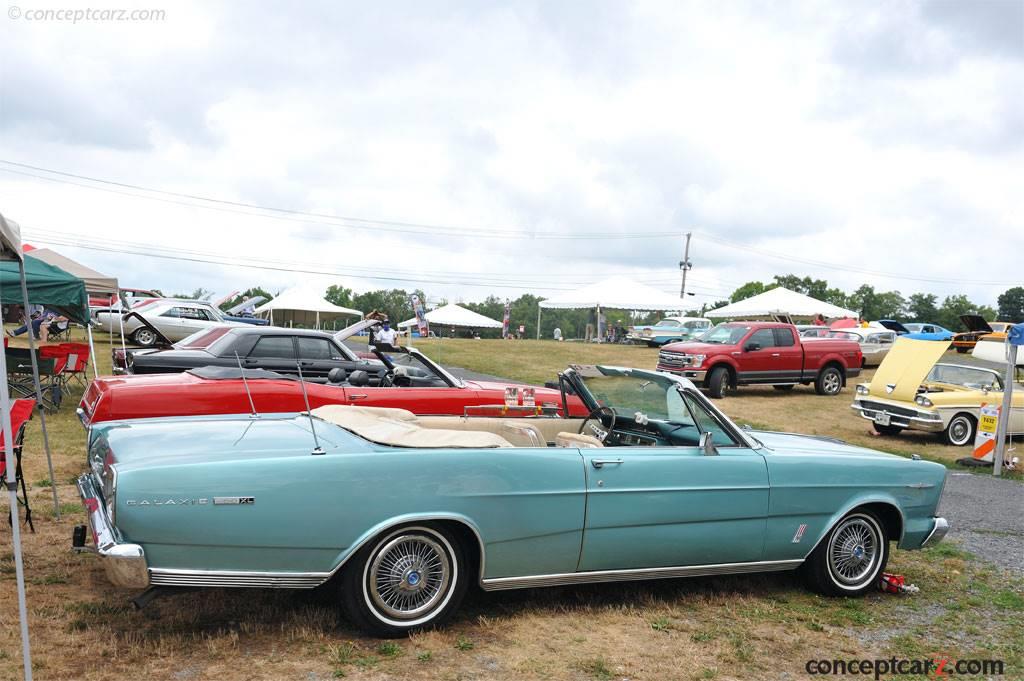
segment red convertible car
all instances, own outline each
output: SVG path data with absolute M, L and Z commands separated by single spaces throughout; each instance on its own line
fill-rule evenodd
M 91 382 L 77 411 L 84 425 L 112 420 L 170 416 L 258 413 L 292 413 L 306 410 L 303 386 L 311 408 L 332 404 L 403 408 L 419 415 L 506 415 L 509 411 L 523 415 L 529 412 L 583 418 L 590 412 L 577 397 L 570 395 L 563 404 L 560 390 L 519 384 L 459 379 L 414 349 L 387 347 L 386 351 L 378 348 L 377 355 L 388 368 L 379 385 L 370 385 L 367 372 L 335 370 L 328 384 L 300 382 L 297 378 L 267 371 L 224 367 L 204 367 L 180 373 L 100 377 Z M 517 407 L 506 407 L 506 388 L 517 388 Z M 526 389 L 533 389 L 534 409 L 528 403 Z

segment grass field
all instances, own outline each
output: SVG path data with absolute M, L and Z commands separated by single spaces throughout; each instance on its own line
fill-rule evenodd
M 914 596 L 872 595 L 861 600 L 823 599 L 805 591 L 792 575 L 730 577 L 473 594 L 450 627 L 390 643 L 362 636 L 338 615 L 331 592 L 297 593 L 256 590 L 210 590 L 158 600 L 142 613 L 132 610 L 126 593 L 110 587 L 94 557 L 69 552 L 71 528 L 86 521 L 71 481 L 83 468 L 85 435 L 73 413 L 79 395 L 71 395 L 61 412 L 48 419 L 63 519 L 54 518 L 38 419 L 29 426 L 24 463 L 38 532 L 24 535 L 32 640 L 36 679 L 327 679 L 343 677 L 361 679 L 754 679 L 809 678 L 803 668 L 808 659 L 915 657 L 988 658 L 1004 660 L 1006 680 L 1024 677 L 1024 650 L 1019 629 L 1024 613 L 1023 584 L 947 542 L 924 552 L 894 552 L 889 569 L 907 575 L 922 591 Z M 829 399 L 802 387 L 789 394 L 748 388 L 718 403 L 735 419 L 777 429 L 827 434 L 863 444 L 948 461 L 965 454 L 921 437 L 875 438 L 849 408 L 851 390 Z M 418 346 L 447 364 L 539 383 L 570 362 L 652 366 L 657 352 L 645 348 L 594 346 L 550 342 L 428 341 Z M 0 680 L 21 678 L 13 561 L 5 522 L 0 525 Z M 99 338 L 101 370 L 110 368 L 107 340 Z

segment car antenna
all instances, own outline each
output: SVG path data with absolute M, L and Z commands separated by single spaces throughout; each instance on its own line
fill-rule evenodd
M 319 444 L 311 411 L 307 393 L 304 382 L 301 369 L 301 362 L 296 362 L 299 380 L 306 408 L 306 413 L 309 418 L 311 430 L 313 437 L 315 446 L 311 454 L 316 455 L 322 455 L 326 453 Z
M 255 407 L 252 395 L 251 394 L 240 358 L 236 350 L 234 353 L 239 367 L 242 380 L 251 408 L 250 418 L 253 419 L 259 418 L 259 415 Z

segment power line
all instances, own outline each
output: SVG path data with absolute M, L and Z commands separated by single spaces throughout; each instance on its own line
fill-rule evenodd
M 1011 285 L 1018 284 L 1020 280 L 957 280 L 945 278 L 937 278 L 919 277 L 873 270 L 830 262 L 808 259 L 757 248 L 705 233 L 701 232 L 703 238 L 728 247 L 774 258 L 823 268 L 893 279 L 930 283 L 988 285 Z
M 459 227 L 446 225 L 374 219 L 309 212 L 170 191 L 71 173 L 0 159 L 3 164 L 108 186 L 98 186 L 1 167 L 4 172 L 62 184 L 154 201 L 250 216 L 355 229 L 430 236 L 443 236 L 469 238 L 555 240 L 612 240 L 677 237 L 679 232 L 589 232 L 585 234 L 548 232 L 539 234 L 530 230 L 514 229 L 499 230 L 476 227 Z M 146 193 L 132 193 L 123 189 Z

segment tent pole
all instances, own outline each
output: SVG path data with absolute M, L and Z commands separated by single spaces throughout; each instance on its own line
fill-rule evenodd
M 538 311 L 537 324 L 536 339 L 540 341 L 541 331 L 541 308 L 538 302 Z
M 1014 388 L 1014 374 L 1016 365 L 1018 346 L 1007 343 L 1006 349 L 1007 355 L 1007 366 L 1004 381 L 1003 399 L 997 424 L 996 445 L 994 456 L 993 472 L 994 476 L 1001 476 L 1005 452 L 1008 427 L 1012 412 L 1012 396 Z
M 0 426 L 3 436 L 6 465 L 5 478 L 6 486 L 9 494 L 10 517 L 12 532 L 12 540 L 15 562 L 24 674 L 25 681 L 32 681 L 32 672 L 25 587 L 25 580 L 20 530 L 19 505 L 17 497 L 16 468 L 17 469 L 11 420 L 10 397 L 7 381 L 7 374 L 6 352 L 0 358 L 0 368 L 3 374 L 3 379 L 0 383 L 0 402 L 3 408 Z M 24 285 L 24 270 L 22 265 L 22 284 Z M 29 335 L 31 336 L 31 326 L 29 322 Z M 26 305 L 26 319 L 28 314 L 28 309 Z
M 127 353 L 124 332 L 123 318 L 127 307 L 127 298 L 122 298 L 120 290 L 118 290 L 118 300 L 121 304 L 120 314 L 119 315 L 120 337 L 122 349 L 125 357 L 126 365 L 127 363 Z M 111 335 L 113 330 L 111 329 Z
M 87 336 L 90 349 L 90 354 L 94 370 L 94 377 L 98 377 L 98 370 L 93 335 L 91 328 L 91 319 L 86 325 Z
M 602 344 L 603 338 L 601 326 L 601 306 L 599 303 L 596 307 L 596 313 L 595 326 L 597 337 L 597 342 Z
M 56 520 L 61 520 L 60 510 L 52 461 L 52 457 L 48 439 L 48 434 L 44 410 L 41 403 L 42 393 L 39 377 L 37 354 L 33 330 L 29 322 L 27 336 L 28 338 L 33 375 L 34 387 L 37 400 L 37 405 L 48 466 Z M 22 293 L 25 311 L 29 309 L 29 299 L 26 281 L 26 275 L 23 261 L 19 261 Z

